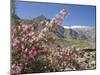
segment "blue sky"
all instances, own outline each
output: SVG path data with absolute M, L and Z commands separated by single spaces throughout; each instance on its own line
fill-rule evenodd
M 45 3 L 28 2 L 23 2 L 19 1 L 19 3 L 17 0 L 16 5 L 16 13 L 20 18 L 25 19 L 32 19 L 38 16 L 43 15 L 47 17 L 48 18 L 52 19 L 58 12 L 64 8 L 68 8 L 67 9 L 69 13 L 69 15 L 65 17 L 65 18 L 62 25 L 69 25 L 67 26 L 76 25 L 80 25 L 91 26 L 95 26 L 96 11 L 96 7 L 94 6 L 79 5 L 65 4 Z

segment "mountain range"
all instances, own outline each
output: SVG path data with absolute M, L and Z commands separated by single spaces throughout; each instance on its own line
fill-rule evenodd
M 59 38 L 73 39 L 86 40 L 95 40 L 95 27 L 83 26 L 79 25 L 81 26 L 69 26 L 71 27 L 67 26 L 61 26 L 54 28 L 53 27 L 51 31 L 54 37 L 54 35 L 57 36 Z M 33 19 L 33 23 L 35 23 L 36 27 L 36 29 L 40 30 L 44 28 L 47 20 L 48 21 L 50 22 L 50 19 L 48 19 L 44 16 L 39 16 Z M 44 23 L 39 23 L 42 21 Z

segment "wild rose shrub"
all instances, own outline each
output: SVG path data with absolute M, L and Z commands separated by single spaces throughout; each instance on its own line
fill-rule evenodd
M 49 32 L 45 33 L 40 32 L 37 30 L 35 30 L 33 25 L 21 24 L 17 25 L 15 25 L 12 27 L 11 40 L 11 52 L 12 56 L 11 65 L 11 74 L 14 75 L 22 73 L 28 73 L 45 72 L 53 72 L 58 71 L 73 70 L 90 69 L 91 67 L 91 63 L 89 66 L 88 62 L 89 63 L 87 59 L 87 63 L 81 62 L 80 59 L 84 57 L 85 57 L 85 53 L 82 49 L 74 48 L 64 48 L 60 46 L 60 45 L 56 43 L 55 45 L 55 43 L 57 39 L 54 38 L 54 37 L 47 34 Z M 92 64 L 95 65 L 95 62 Z M 43 35 L 40 35 L 41 34 Z
M 15 25 L 12 29 L 11 40 L 12 38 L 11 43 L 11 47 L 12 51 L 11 49 L 12 55 L 12 68 L 11 66 L 12 71 L 11 69 L 12 73 L 11 71 L 12 74 L 21 73 L 22 69 L 25 69 L 28 63 L 29 64 L 33 62 L 31 61 L 34 61 L 39 58 L 37 57 L 39 56 L 43 55 L 41 56 L 47 55 L 48 51 L 49 47 L 48 49 L 48 44 L 47 44 L 49 40 L 52 41 L 49 39 L 53 39 L 52 38 L 48 38 L 47 36 L 47 40 L 44 38 L 38 35 L 41 34 L 37 32 L 39 31 L 35 31 L 34 27 L 31 25 L 27 25 L 21 24 L 23 25 Z M 22 64 L 21 65 L 21 66 L 18 65 Z

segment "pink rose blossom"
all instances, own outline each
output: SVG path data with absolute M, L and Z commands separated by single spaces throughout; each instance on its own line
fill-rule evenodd
M 43 50 L 44 53 L 47 53 L 48 52 L 48 48 L 46 47 L 44 47 Z

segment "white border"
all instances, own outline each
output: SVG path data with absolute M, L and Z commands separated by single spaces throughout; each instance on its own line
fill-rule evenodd
M 10 0 L 0 0 L 0 75 L 9 75 L 10 69 Z M 99 43 L 100 39 L 100 33 L 99 35 L 100 29 L 100 3 L 99 5 L 100 1 L 100 0 L 25 0 L 28 1 L 32 1 L 43 2 L 62 3 L 76 4 L 91 5 L 96 5 L 97 11 L 97 19 L 96 17 L 97 21 L 97 25 L 96 23 L 97 27 L 96 26 L 97 30 L 96 28 L 97 32 L 97 68 L 96 70 L 92 70 L 78 71 L 63 72 L 47 73 L 41 73 L 40 75 L 67 75 L 65 74 L 70 75 L 98 75 L 100 72 L 100 57 L 99 59 L 100 55 L 100 49 L 99 51 L 100 47 L 99 48 L 100 44 L 100 41 Z M 39 75 L 40 74 L 33 74 L 35 75 Z M 34 75 L 32 74 L 31 74 L 30 75 Z M 26 74 L 28 75 L 30 74 Z
M 64 3 L 77 4 L 90 5 L 95 5 L 96 4 L 96 0 L 93 1 L 89 0 L 18 0 L 21 1 L 34 1 L 41 2 L 45 2 L 58 3 Z

